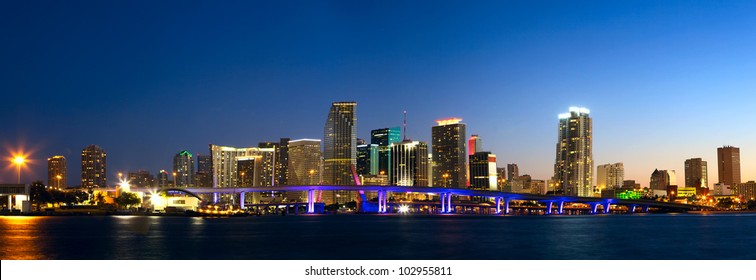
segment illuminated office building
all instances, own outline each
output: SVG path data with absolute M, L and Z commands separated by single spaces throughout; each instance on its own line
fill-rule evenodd
M 392 161 L 391 158 L 391 150 L 390 145 L 401 142 L 401 134 L 400 127 L 393 127 L 391 128 L 386 128 L 376 129 L 371 131 L 371 145 L 378 145 L 378 169 L 377 173 L 370 173 L 374 175 L 379 174 L 390 175 L 392 168 L 390 165 Z
M 102 188 L 107 187 L 106 151 L 97 145 L 90 145 L 82 150 L 81 159 L 81 187 L 86 188 Z
M 589 197 L 594 196 L 593 185 L 592 135 L 592 120 L 589 115 L 589 109 L 583 108 L 571 107 L 569 112 L 564 114 L 559 114 L 558 138 L 558 142 L 556 146 L 556 160 L 554 170 L 554 177 L 556 192 L 571 196 Z
M 428 161 L 427 157 L 428 153 L 428 147 L 426 142 L 406 140 L 398 143 L 391 144 L 391 157 L 390 184 L 400 186 L 428 186 Z
M 322 176 L 323 184 L 330 185 L 356 185 L 352 174 L 352 168 L 356 168 L 356 135 L 357 131 L 356 122 L 356 102 L 334 102 L 331 107 L 324 128 L 324 168 Z M 353 193 L 348 191 L 334 191 L 332 197 L 333 201 L 341 204 L 349 202 L 353 200 Z
M 498 188 L 496 161 L 496 155 L 489 152 L 477 152 L 469 156 L 470 189 L 496 191 Z
M 599 191 L 610 189 L 620 188 L 622 186 L 624 179 L 624 167 L 623 163 L 616 163 L 614 164 L 609 164 L 599 165 L 597 168 L 597 183 L 596 185 Z
M 175 187 L 194 187 L 194 164 L 194 158 L 192 154 L 185 150 L 175 155 L 173 161 L 173 168 Z
M 432 127 L 433 159 L 435 163 L 433 170 L 433 186 L 437 187 L 460 188 L 466 187 L 467 183 L 467 170 L 466 165 L 467 159 L 466 152 L 466 125 L 459 119 L 453 118 L 437 121 L 437 125 Z
M 67 173 L 66 164 L 66 160 L 64 156 L 54 156 L 47 159 L 48 165 L 48 186 L 54 187 L 62 189 L 66 188 Z
M 740 155 L 740 151 L 739 147 L 727 146 L 717 148 L 718 158 L 718 167 L 719 183 L 722 183 L 726 185 L 733 186 L 741 182 Z

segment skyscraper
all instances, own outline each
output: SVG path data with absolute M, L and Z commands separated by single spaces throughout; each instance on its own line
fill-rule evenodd
M 592 131 L 592 120 L 589 115 L 589 110 L 585 108 L 570 107 L 570 112 L 559 115 L 558 138 L 558 142 L 556 146 L 556 160 L 554 170 L 554 177 L 556 192 L 571 196 L 578 196 L 589 197 L 594 195 L 593 188 Z
M 392 161 L 390 157 L 391 155 L 391 150 L 390 145 L 401 142 L 402 141 L 400 127 L 393 127 L 389 128 L 376 129 L 371 131 L 371 145 L 378 145 L 378 170 L 376 174 L 382 174 L 389 175 L 392 168 L 390 165 Z
M 128 172 L 128 177 L 129 183 L 132 187 L 139 188 L 147 188 L 154 187 L 156 183 L 155 181 L 155 177 L 146 170 L 140 170 L 133 172 Z
M 708 177 L 707 162 L 702 160 L 701 158 L 693 158 L 685 160 L 685 187 L 698 189 L 701 188 L 708 188 Z
M 280 138 L 278 142 L 263 142 L 259 143 L 258 148 L 274 148 L 276 155 L 276 178 L 275 185 L 288 185 L 288 157 L 288 143 L 290 140 L 290 138 Z
M 676 174 L 674 170 L 660 170 L 656 169 L 652 174 L 650 179 L 649 188 L 654 191 L 661 191 L 666 192 L 669 186 L 677 185 L 676 178 Z
M 484 152 L 480 151 L 469 156 L 470 164 L 469 162 L 470 185 L 470 189 L 495 191 L 498 189 L 497 180 L 496 156 L 490 152 Z
M 66 160 L 64 156 L 54 156 L 47 159 L 48 163 L 48 186 L 56 187 L 61 189 L 66 188 L 67 173 L 66 166 Z
M 428 186 L 428 147 L 426 142 L 406 140 L 401 142 L 390 145 L 391 153 L 390 157 L 391 159 L 390 181 L 392 185 L 405 186 Z
M 157 174 L 157 182 L 158 188 L 164 188 L 173 187 L 169 182 L 169 176 L 167 171 L 165 170 L 160 170 Z
M 461 188 L 466 187 L 467 181 L 467 170 L 466 165 L 467 157 L 466 142 L 466 125 L 461 123 L 461 119 L 453 118 L 451 119 L 437 120 L 437 126 L 432 127 L 433 157 L 435 164 L 433 171 L 433 186 L 438 187 Z
M 718 165 L 719 183 L 724 183 L 725 185 L 734 186 L 739 183 L 741 183 L 740 156 L 740 151 L 739 147 L 727 146 L 717 148 L 718 156 Z
M 268 177 L 274 176 L 275 156 L 275 149 L 271 148 L 259 148 L 255 147 L 249 148 L 240 148 L 221 146 L 210 144 L 210 150 L 212 157 L 212 164 L 214 188 L 231 188 L 240 186 L 239 181 L 240 175 L 238 171 L 238 160 L 243 157 L 247 157 L 247 161 L 249 157 L 262 156 L 266 157 L 265 163 L 268 163 L 265 168 L 271 169 L 265 171 Z M 258 182 L 261 184 L 268 179 L 254 178 L 249 178 L 252 180 L 259 180 L 254 182 Z M 263 183 L 266 187 L 273 184 L 273 181 Z M 254 177 L 253 173 L 245 174 Z M 262 171 L 257 174 L 263 174 Z M 253 186 L 244 186 L 248 188 Z
M 321 181 L 322 167 L 322 162 L 321 141 L 316 139 L 300 139 L 296 140 L 292 140 L 288 142 L 288 153 L 289 159 L 288 163 L 289 185 L 319 185 Z M 285 195 L 288 200 L 307 201 L 306 192 L 287 192 Z
M 478 152 L 483 151 L 482 143 L 482 139 L 476 134 L 473 134 L 468 141 L 468 155 L 471 156 Z
M 213 181 L 212 156 L 208 155 L 202 155 L 198 154 L 196 157 L 197 165 L 194 181 L 195 187 L 209 188 L 213 186 Z
M 183 150 L 174 156 L 173 163 L 173 171 L 175 175 L 174 179 L 176 187 L 190 187 L 194 186 L 194 159 L 192 154 L 185 150 Z
M 352 168 L 356 168 L 356 106 L 356 102 L 334 102 L 331 107 L 324 128 L 324 160 L 323 183 L 330 185 L 354 185 L 355 183 L 352 173 Z M 347 191 L 335 191 L 333 200 L 337 203 L 344 203 L 352 201 L 352 193 Z
M 609 164 L 599 165 L 597 168 L 597 182 L 596 187 L 601 191 L 608 189 L 620 188 L 622 186 L 624 179 L 624 168 L 623 163 L 616 163 L 614 164 Z
M 107 187 L 106 170 L 106 152 L 100 147 L 96 145 L 90 145 L 82 150 L 81 161 L 81 186 L 85 188 L 100 188 Z
M 356 163 L 357 173 L 361 175 L 377 175 L 379 171 L 379 146 L 374 144 L 363 144 L 356 147 L 357 154 Z
M 519 177 L 519 169 L 517 164 L 512 163 L 507 165 L 507 180 L 510 181 L 514 180 L 515 178 Z

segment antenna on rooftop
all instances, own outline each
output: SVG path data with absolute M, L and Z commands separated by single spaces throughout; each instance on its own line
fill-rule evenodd
M 406 141 L 407 139 L 406 130 L 407 126 L 406 117 L 407 112 L 405 109 L 403 113 L 404 113 L 403 130 L 404 128 L 403 137 L 403 141 Z

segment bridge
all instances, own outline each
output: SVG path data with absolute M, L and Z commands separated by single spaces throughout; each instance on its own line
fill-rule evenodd
M 453 213 L 455 208 L 452 204 L 452 196 L 468 196 L 489 198 L 495 201 L 495 214 L 511 214 L 510 204 L 511 200 L 537 201 L 546 204 L 545 214 L 564 214 L 565 203 L 580 203 L 588 205 L 591 214 L 598 214 L 600 205 L 603 213 L 609 213 L 611 205 L 620 205 L 628 207 L 628 212 L 633 213 L 638 209 L 648 213 L 650 207 L 669 210 L 703 210 L 714 209 L 708 206 L 663 202 L 651 200 L 637 200 L 610 198 L 580 197 L 553 195 L 545 195 L 453 188 L 426 187 L 390 186 L 343 186 L 321 185 L 303 185 L 296 186 L 251 187 L 243 188 L 166 188 L 160 189 L 132 188 L 132 191 L 157 193 L 175 191 L 182 192 L 199 198 L 198 194 L 213 194 L 216 200 L 218 194 L 240 194 L 240 201 L 244 201 L 245 194 L 260 192 L 307 192 L 307 213 L 315 213 L 315 191 L 353 191 L 361 194 L 363 202 L 367 201 L 365 197 L 365 192 L 376 192 L 378 196 L 378 202 L 377 213 L 387 213 L 389 209 L 389 192 L 410 193 L 422 193 L 439 197 L 440 213 Z

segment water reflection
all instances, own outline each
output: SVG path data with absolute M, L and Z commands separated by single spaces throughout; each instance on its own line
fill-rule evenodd
M 0 258 L 12 260 L 21 260 L 42 259 L 44 256 L 40 247 L 40 229 L 39 227 L 40 221 L 46 217 L 8 216 L 6 217 L 0 217 L 0 245 Z

